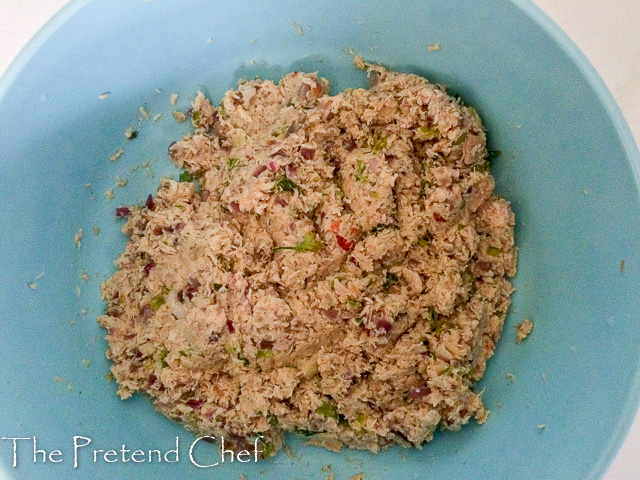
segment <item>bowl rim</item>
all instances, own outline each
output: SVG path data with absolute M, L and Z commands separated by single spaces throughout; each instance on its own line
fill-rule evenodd
M 640 151 L 626 120 L 618 104 L 602 78 L 585 55 L 571 39 L 552 19 L 530 0 L 509 0 L 543 29 L 560 49 L 565 52 L 576 66 L 594 92 L 607 113 L 621 142 L 631 168 L 637 190 L 640 191 Z M 640 410 L 640 357 L 637 357 L 634 376 L 620 415 L 616 423 L 611 430 L 611 434 L 607 440 L 588 477 L 589 480 L 601 479 L 613 462 L 627 436 L 636 415 Z
M 626 120 L 614 97 L 595 68 L 569 36 L 544 12 L 530 0 L 508 0 L 512 4 L 538 25 L 570 59 L 593 90 L 607 113 L 621 142 L 631 168 L 637 190 L 640 191 L 640 151 Z M 37 51 L 43 46 L 50 36 L 66 23 L 68 19 L 93 0 L 70 0 L 47 21 L 27 43 L 0 76 L 0 106 L 12 85 Z M 587 478 L 589 480 L 594 480 L 602 478 L 614 460 L 628 433 L 636 415 L 640 410 L 640 357 L 639 355 L 634 378 L 629 390 L 621 413 L 592 469 Z

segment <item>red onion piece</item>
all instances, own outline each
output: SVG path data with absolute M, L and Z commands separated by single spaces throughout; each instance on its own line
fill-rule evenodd
M 128 217 L 131 213 L 131 209 L 125 206 L 120 206 L 115 209 L 115 216 L 121 218 Z
M 480 261 L 476 263 L 479 270 L 486 272 L 490 271 L 493 267 L 493 265 L 491 262 L 485 261 Z
M 146 200 L 145 205 L 149 210 L 154 210 L 155 206 L 153 195 L 149 194 Z
M 149 274 L 151 270 L 151 269 L 155 267 L 155 263 L 153 261 L 149 261 L 145 266 L 143 270 L 144 274 L 144 275 L 146 278 Z
M 200 409 L 200 408 L 205 402 L 205 400 L 199 399 L 191 399 L 187 401 L 186 404 L 195 410 Z
M 336 235 L 338 246 L 339 244 L 340 248 L 346 251 L 350 251 L 355 245 L 355 241 L 351 240 L 345 238 L 340 235 Z
M 334 320 L 337 319 L 338 315 L 338 311 L 335 309 L 328 309 L 324 311 L 324 312 L 327 317 Z
M 254 177 L 256 177 L 260 176 L 263 172 L 267 170 L 267 167 L 264 165 L 259 165 L 261 166 L 257 167 L 253 174 Z
M 300 152 L 303 158 L 307 159 L 305 160 L 310 160 L 314 158 L 315 154 L 315 150 L 313 149 L 305 148 L 301 148 Z
M 424 386 L 425 387 L 414 387 L 410 389 L 409 394 L 411 398 L 416 399 L 421 398 L 429 394 L 430 393 L 430 389 L 428 387 Z
M 385 334 L 386 334 L 390 332 L 393 326 L 391 322 L 385 318 L 378 318 L 376 321 L 376 329 L 381 330 L 383 330 Z

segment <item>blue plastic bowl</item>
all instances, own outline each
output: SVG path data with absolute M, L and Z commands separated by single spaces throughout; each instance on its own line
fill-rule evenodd
M 638 404 L 640 376 L 640 244 L 639 153 L 617 107 L 591 66 L 561 31 L 528 2 L 387 1 L 383 2 L 242 2 L 97 0 L 72 2 L 37 35 L 0 82 L 0 406 L 0 436 L 37 437 L 38 449 L 61 451 L 61 463 L 34 461 L 31 441 L 18 441 L 18 466 L 13 469 L 11 440 L 0 440 L 0 464 L 6 478 L 201 478 L 296 479 L 327 478 L 321 467 L 329 464 L 339 480 L 363 471 L 368 479 L 589 479 L 601 477 L 620 444 Z M 192 435 L 155 412 L 142 395 L 122 403 L 109 380 L 104 333 L 94 320 L 103 310 L 98 286 L 115 271 L 112 262 L 127 242 L 112 214 L 117 205 L 143 201 L 156 188 L 161 175 L 177 176 L 166 154 L 167 144 L 190 130 L 171 119 L 170 93 L 180 92 L 177 108 L 185 109 L 197 88 L 217 99 L 241 77 L 277 78 L 292 70 L 318 71 L 332 82 L 332 92 L 365 85 L 363 73 L 352 68 L 351 48 L 371 60 L 446 84 L 480 112 L 490 133 L 491 148 L 503 151 L 494 166 L 498 192 L 510 199 L 516 214 L 520 259 L 512 308 L 502 338 L 481 385 L 492 413 L 485 426 L 469 425 L 455 433 L 441 433 L 421 451 L 395 448 L 378 455 L 353 451 L 336 454 L 292 440 L 293 458 L 283 454 L 265 463 L 228 463 L 207 469 L 196 468 L 187 458 Z M 93 462 L 91 449 L 171 449 L 180 437 L 179 462 Z M 140 105 L 165 116 L 156 123 L 143 122 L 136 140 L 126 143 L 123 133 L 128 126 L 138 126 Z M 514 325 L 525 317 L 534 319 L 535 331 L 522 345 L 514 344 Z M 74 470 L 73 436 L 91 437 L 92 445 L 79 450 L 79 466 Z M 114 188 L 115 199 L 107 201 L 102 194 L 114 186 L 118 175 L 129 180 L 125 188 Z M 214 457 L 215 449 L 197 446 L 198 461 Z M 126 151 L 116 163 L 108 159 L 121 146 Z M 73 240 L 79 228 L 85 232 L 78 250 Z M 426 49 L 437 42 L 442 46 L 437 52 Z

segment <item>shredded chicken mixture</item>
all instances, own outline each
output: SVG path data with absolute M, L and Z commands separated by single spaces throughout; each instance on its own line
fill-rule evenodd
M 118 215 L 127 219 L 122 231 L 131 239 L 117 262 L 117 271 L 102 287 L 107 310 L 98 320 L 108 331 L 108 356 L 123 400 L 138 390 L 151 396 L 158 411 L 198 433 L 221 436 L 241 449 L 262 434 L 263 457 L 271 456 L 282 447 L 284 432 L 296 431 L 311 442 L 337 451 L 341 446 L 375 451 L 393 444 L 420 446 L 431 439 L 437 426 L 454 431 L 473 418 L 482 424 L 489 414 L 473 384 L 482 377 L 501 331 L 513 288 L 507 278 L 515 275 L 514 216 L 507 201 L 494 195 L 484 128 L 476 111 L 419 76 L 393 72 L 356 60 L 356 66 L 367 70 L 370 89 L 351 89 L 330 97 L 328 81 L 314 74 L 290 73 L 277 83 L 251 80 L 228 92 L 217 108 L 199 93 L 192 105 L 191 120 L 196 131 L 168 148 L 173 162 L 186 169 L 179 182 L 165 179 L 143 206 L 120 207 Z

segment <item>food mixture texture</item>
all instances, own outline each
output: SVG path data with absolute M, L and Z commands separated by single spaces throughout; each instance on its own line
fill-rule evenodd
M 131 238 L 114 274 L 102 287 L 108 310 L 98 320 L 108 331 L 108 357 L 123 400 L 138 390 L 152 396 L 156 410 L 200 434 L 213 434 L 240 449 L 262 434 L 261 447 L 266 458 L 281 448 L 287 430 L 305 435 L 310 443 L 337 450 L 342 446 L 377 451 L 393 444 L 417 447 L 430 440 L 438 426 L 455 431 L 472 418 L 482 424 L 489 414 L 473 384 L 481 378 L 499 337 L 513 288 L 507 278 L 515 275 L 514 215 L 506 199 L 495 196 L 484 129 L 477 112 L 419 76 L 394 72 L 356 59 L 356 66 L 367 70 L 370 89 L 350 89 L 330 97 L 328 81 L 314 74 L 290 73 L 276 83 L 260 80 L 241 82 L 216 108 L 201 93 L 193 100 L 191 118 L 195 132 L 168 147 L 173 162 L 186 169 L 180 181 L 162 180 L 155 198 L 150 196 L 144 206 L 126 208 L 123 232 Z

